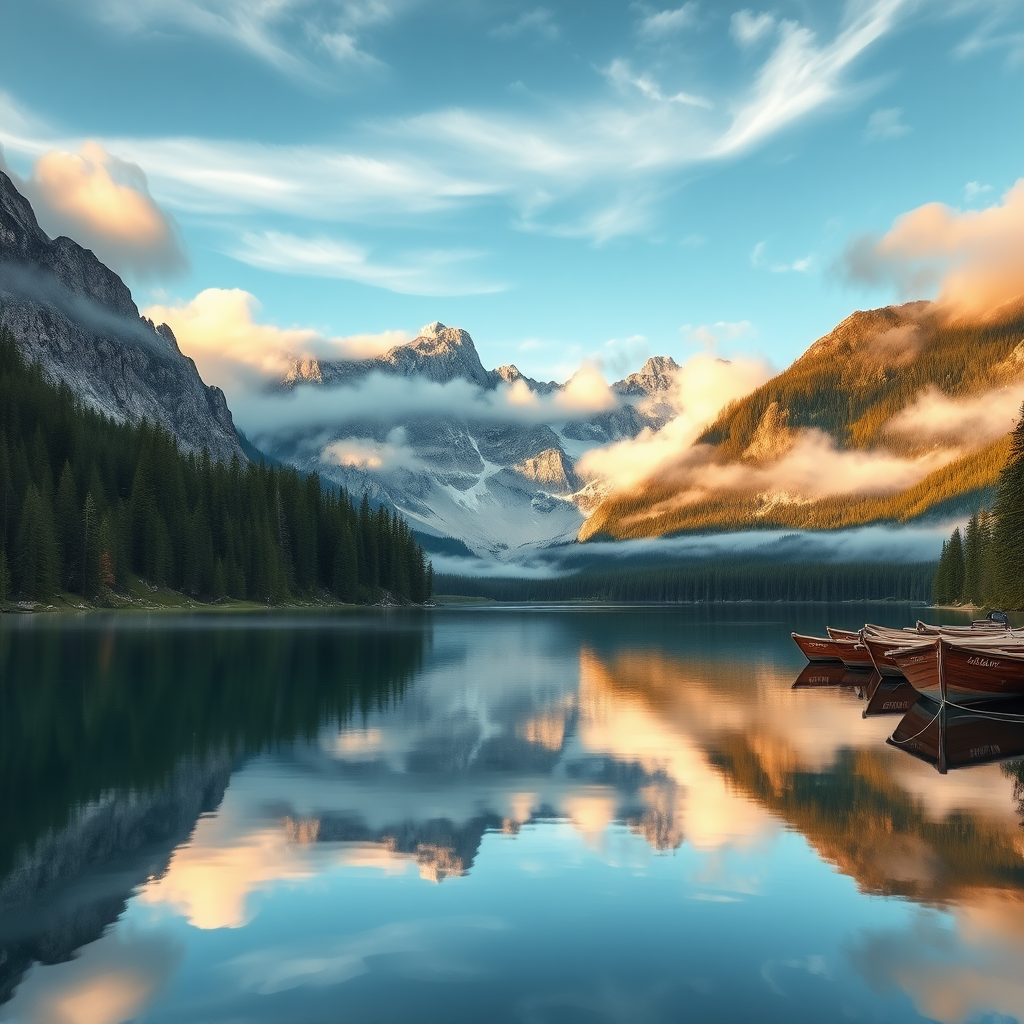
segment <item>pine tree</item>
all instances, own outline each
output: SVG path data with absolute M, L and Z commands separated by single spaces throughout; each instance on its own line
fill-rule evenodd
M 6 554 L 1 545 L 0 547 L 0 603 L 7 601 L 9 599 L 11 588 L 10 574 Z
M 981 585 L 983 561 L 982 535 L 980 524 L 979 513 L 975 513 L 969 520 L 966 529 L 963 546 L 964 556 L 964 573 L 963 602 L 978 606 L 982 605 Z
M 107 513 L 102 516 L 98 532 L 97 582 L 101 588 L 111 588 L 115 586 L 117 579 L 117 547 L 116 536 L 111 515 Z
M 964 593 L 965 564 L 963 544 L 961 530 L 957 526 L 954 530 L 949 542 L 948 588 L 951 603 L 958 604 L 963 603 Z
M 994 520 L 995 578 L 997 598 L 1005 607 L 1024 608 L 1024 407 L 1012 435 L 1010 453 L 999 479 L 993 511 Z
M 52 508 L 46 496 L 32 482 L 28 489 L 22 511 L 15 546 L 18 590 L 27 597 L 38 599 L 49 596 L 57 590 L 59 561 L 56 541 L 54 537 Z
M 62 586 L 68 591 L 79 587 L 81 580 L 81 516 L 74 476 L 69 462 L 65 461 L 59 481 L 55 503 L 55 532 L 59 557 L 60 577 Z
M 343 528 L 338 541 L 333 577 L 333 591 L 342 602 L 353 603 L 357 600 L 358 592 L 358 582 L 357 550 L 354 537 L 348 528 Z
M 949 566 L 950 558 L 949 541 L 944 541 L 937 569 L 932 584 L 932 597 L 934 604 L 941 606 L 950 604 Z
M 100 583 L 100 547 L 99 538 L 100 516 L 91 489 L 86 496 L 82 513 L 82 528 L 83 536 L 81 557 L 82 573 L 82 596 L 91 597 L 97 593 Z

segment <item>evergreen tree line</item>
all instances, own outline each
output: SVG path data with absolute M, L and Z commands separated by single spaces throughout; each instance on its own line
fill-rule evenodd
M 565 577 L 546 579 L 475 578 L 438 575 L 435 589 L 444 594 L 481 597 L 501 601 L 571 601 L 702 603 L 724 601 L 817 601 L 876 600 L 927 601 L 935 563 L 882 564 L 878 563 L 781 563 L 772 560 L 706 559 L 664 567 L 638 567 L 605 572 L 583 572 Z
M 932 588 L 933 599 L 938 604 L 971 604 L 981 607 L 1024 608 L 1024 408 L 1021 417 L 1011 435 L 1009 453 L 999 477 L 992 511 L 982 510 L 974 514 L 963 531 L 958 527 L 944 544 Z
M 303 476 L 291 469 L 241 462 L 215 463 L 208 454 L 185 454 L 169 431 L 152 423 L 123 424 L 84 406 L 65 384 L 53 385 L 39 366 L 26 364 L 9 335 L 0 335 L 0 601 L 12 597 L 42 599 L 62 590 L 93 598 L 105 588 L 127 588 L 133 575 L 204 600 L 230 597 L 274 604 L 293 596 L 327 596 L 347 602 L 371 602 L 385 591 L 401 600 L 427 601 L 432 589 L 432 567 L 404 519 L 384 508 L 372 510 L 365 495 L 358 510 L 347 494 L 325 489 L 316 475 Z

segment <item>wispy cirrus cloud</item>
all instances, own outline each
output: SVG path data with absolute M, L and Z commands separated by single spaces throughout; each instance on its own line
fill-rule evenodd
M 692 0 L 678 8 L 663 10 L 646 14 L 638 24 L 637 31 L 639 35 L 648 39 L 659 39 L 672 35 L 696 25 L 698 13 L 698 4 Z
M 870 116 L 864 132 L 864 140 L 870 142 L 876 142 L 885 141 L 901 137 L 909 133 L 912 129 L 904 123 L 902 119 L 903 110 L 899 108 L 887 108 L 874 111 Z
M 523 12 L 517 19 L 503 23 L 490 31 L 490 35 L 496 38 L 515 39 L 526 35 L 549 43 L 559 38 L 561 30 L 552 12 L 545 8 L 539 7 L 530 11 Z
M 746 8 L 732 14 L 730 21 L 730 34 L 737 44 L 745 48 L 754 46 L 772 32 L 776 25 L 776 18 L 770 13 L 766 12 L 754 13 Z
M 759 241 L 751 251 L 750 258 L 751 265 L 758 269 L 768 270 L 773 273 L 787 273 L 791 272 L 804 273 L 808 272 L 813 264 L 813 257 L 809 254 L 803 257 L 797 258 L 789 262 L 772 261 L 767 254 L 768 241 Z
M 867 49 L 894 28 L 909 6 L 909 0 L 875 0 L 869 3 L 848 4 L 846 8 L 847 21 L 832 42 L 818 46 L 814 32 L 796 22 L 784 21 L 779 25 L 780 41 L 757 75 L 748 99 L 739 106 L 732 123 L 715 145 L 713 152 L 719 156 L 736 154 L 758 143 L 791 123 L 836 100 L 843 92 L 843 76 L 854 61 Z
M 245 51 L 281 72 L 301 77 L 316 77 L 318 57 L 326 55 L 337 64 L 355 67 L 364 71 L 380 62 L 359 45 L 357 31 L 391 20 L 401 0 L 345 0 L 339 3 L 320 4 L 310 0 L 99 0 L 92 8 L 93 14 L 123 32 L 135 34 L 172 30 L 214 39 Z
M 447 212 L 483 203 L 512 210 L 512 226 L 595 242 L 651 230 L 675 173 L 698 164 L 737 158 L 793 124 L 848 94 L 853 63 L 897 24 L 909 8 L 910 0 L 849 0 L 846 19 L 832 40 L 819 41 L 810 29 L 791 20 L 778 25 L 778 40 L 754 75 L 718 83 L 712 91 L 663 85 L 671 69 L 641 69 L 620 55 L 596 71 L 612 86 L 611 92 L 586 100 L 508 108 L 450 106 L 352 124 L 337 142 L 303 145 L 189 137 L 101 138 L 108 152 L 146 168 L 155 198 L 178 212 L 245 218 L 262 213 L 282 214 L 303 220 L 426 225 Z M 173 16 L 219 32 L 234 19 L 250 18 L 260 40 L 302 8 L 303 0 L 282 0 L 276 5 L 247 0 L 237 7 L 220 0 L 144 0 L 138 12 L 125 15 L 128 26 L 147 26 Z M 74 149 L 76 141 L 26 124 L 0 121 L 0 140 L 14 152 L 37 155 L 49 148 Z M 364 3 L 331 6 L 346 22 L 348 35 L 393 16 L 393 4 Z M 677 28 L 693 16 L 689 4 L 676 9 L 649 13 L 652 25 Z M 103 0 L 109 12 L 128 0 Z M 549 24 L 538 16 L 531 24 Z
M 406 254 L 401 262 L 377 262 L 367 249 L 354 243 L 322 236 L 306 238 L 280 232 L 269 231 L 258 234 L 247 233 L 230 253 L 235 258 L 252 266 L 282 273 L 349 280 L 371 285 L 402 294 L 436 296 L 491 294 L 505 289 L 505 285 L 477 279 L 475 272 L 465 269 L 479 263 L 483 254 L 478 252 L 431 250 Z
M 650 76 L 643 74 L 635 74 L 625 60 L 615 59 L 603 72 L 610 82 L 620 88 L 631 87 L 636 89 L 647 98 L 659 102 L 678 103 L 711 109 L 712 103 L 706 98 L 685 92 L 679 92 L 666 94 Z

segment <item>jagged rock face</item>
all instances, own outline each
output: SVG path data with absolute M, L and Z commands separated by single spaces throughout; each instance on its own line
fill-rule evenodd
M 192 360 L 182 355 L 169 327 L 142 319 L 126 284 L 90 252 L 64 236 L 51 241 L 39 227 L 31 207 L 7 175 L 0 171 L 0 327 L 10 332 L 24 355 L 40 364 L 53 379 L 65 382 L 87 404 L 120 421 L 137 421 L 144 417 L 161 424 L 175 434 L 185 450 L 200 451 L 207 447 L 215 459 L 225 460 L 236 454 L 245 458 L 222 391 L 204 384 Z
M 397 418 L 390 409 L 376 421 L 363 415 L 328 431 L 313 426 L 289 437 L 259 438 L 274 456 L 307 470 L 314 470 L 358 494 L 365 490 L 372 499 L 398 508 L 420 529 L 462 539 L 474 550 L 498 554 L 534 544 L 572 539 L 582 522 L 581 504 L 571 497 L 582 487 L 573 464 L 588 448 L 636 436 L 643 428 L 661 426 L 668 414 L 665 398 L 674 385 L 678 366 L 670 358 L 654 357 L 639 372 L 612 386 L 623 402 L 614 410 L 566 422 L 541 423 L 479 419 L 480 407 Z M 468 332 L 436 322 L 424 327 L 410 344 L 394 347 L 380 357 L 354 361 L 325 361 L 306 356 L 296 359 L 278 387 L 286 389 L 301 385 L 358 387 L 375 376 L 408 378 L 443 385 L 462 380 L 489 394 L 507 386 L 526 387 L 538 400 L 561 391 L 562 384 L 532 380 L 511 364 L 487 371 Z M 330 445 L 349 439 L 381 450 L 381 467 L 370 469 L 355 459 L 331 459 Z
M 758 424 L 751 441 L 743 455 L 745 460 L 756 463 L 762 463 L 775 461 L 792 448 L 795 441 L 795 432 L 789 428 L 789 410 L 780 410 L 778 402 L 774 401 L 769 405 Z
M 639 372 L 631 374 L 615 385 L 614 389 L 620 394 L 648 397 L 671 390 L 675 383 L 675 376 L 680 367 L 671 357 L 655 356 L 648 359 Z
M 560 449 L 553 448 L 542 452 L 535 457 L 526 459 L 514 466 L 513 470 L 526 479 L 534 482 L 551 493 L 562 495 L 572 494 L 579 489 L 580 482 L 575 473 L 572 463 Z

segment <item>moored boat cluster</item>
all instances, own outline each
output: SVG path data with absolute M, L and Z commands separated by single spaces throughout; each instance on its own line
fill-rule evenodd
M 841 663 L 849 670 L 877 671 L 881 677 L 905 678 L 917 693 L 940 702 L 970 703 L 1024 696 L 1024 629 L 1011 629 L 1004 614 L 992 613 L 989 618 L 977 621 L 969 626 L 938 626 L 919 622 L 913 627 L 898 629 L 867 624 L 859 631 L 828 629 L 828 637 L 815 637 L 792 633 L 793 639 L 811 663 Z
M 829 628 L 827 638 L 791 634 L 809 662 L 794 684 L 794 688 L 829 686 L 852 687 L 866 703 L 864 717 L 895 714 L 903 716 L 886 742 L 946 772 L 951 769 L 1024 758 L 1024 629 L 1012 630 L 1002 612 L 968 626 L 937 626 L 919 622 L 912 628 L 894 629 L 867 624 L 857 632 Z

